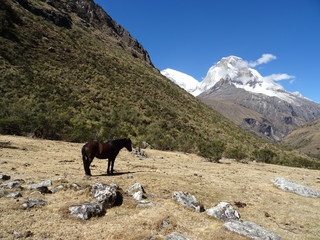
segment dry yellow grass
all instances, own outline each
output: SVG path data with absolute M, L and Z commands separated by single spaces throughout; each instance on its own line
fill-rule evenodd
M 115 170 L 118 174 L 114 176 L 98 176 L 105 172 L 107 165 L 105 160 L 94 159 L 92 170 L 93 177 L 85 177 L 80 152 L 82 144 L 43 140 L 1 135 L 0 142 L 10 141 L 12 148 L 0 148 L 0 160 L 8 163 L 0 165 L 1 174 L 11 175 L 10 180 L 21 179 L 25 180 L 24 187 L 31 182 L 39 183 L 48 179 L 53 180 L 53 187 L 61 184 L 67 187 L 74 182 L 83 187 L 95 182 L 110 183 L 116 183 L 125 191 L 136 182 L 140 182 L 145 189 L 149 201 L 156 203 L 156 207 L 142 208 L 136 208 L 135 202 L 126 196 L 121 206 L 108 209 L 105 216 L 84 221 L 75 218 L 69 215 L 67 209 L 71 205 L 91 200 L 86 190 L 77 191 L 67 188 L 52 194 L 41 195 L 28 190 L 22 191 L 23 197 L 15 199 L 4 197 L 0 197 L 0 239 L 13 239 L 13 230 L 22 233 L 30 231 L 34 234 L 29 239 L 139 239 L 154 236 L 161 239 L 173 231 L 179 232 L 192 239 L 248 239 L 242 236 L 229 232 L 222 227 L 223 223 L 208 216 L 204 213 L 200 214 L 192 210 L 179 205 L 172 200 L 172 192 L 181 190 L 193 194 L 202 202 L 206 209 L 211 208 L 221 201 L 228 201 L 236 208 L 234 201 L 246 202 L 246 207 L 238 209 L 243 220 L 254 222 L 279 235 L 284 239 L 292 240 L 311 239 L 320 239 L 320 199 L 302 197 L 295 194 L 282 191 L 273 186 L 271 180 L 277 177 L 284 177 L 320 191 L 320 179 L 319 171 L 256 163 L 244 164 L 225 159 L 221 164 L 211 163 L 195 155 L 176 152 L 166 152 L 154 150 L 145 150 L 150 157 L 142 160 L 125 150 L 121 151 L 115 163 Z M 47 206 L 25 210 L 21 206 L 25 198 L 35 198 L 39 197 L 47 201 Z M 162 229 L 161 224 L 164 219 L 171 224 L 168 228 Z M 8 193 L 16 190 L 4 190 Z M 127 178 L 130 174 L 134 178 Z

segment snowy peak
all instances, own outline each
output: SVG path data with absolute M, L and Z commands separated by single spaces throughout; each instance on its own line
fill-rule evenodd
M 227 80 L 236 85 L 236 87 L 247 85 L 253 86 L 262 82 L 263 77 L 255 70 L 248 67 L 248 63 L 241 58 L 235 56 L 226 57 L 221 59 L 217 64 L 210 68 L 205 78 L 201 84 L 201 89 L 203 92 L 213 87 L 217 83 L 221 80 Z
M 297 98 L 302 98 L 297 94 L 288 92 L 280 85 L 273 81 L 275 75 L 264 77 L 256 70 L 250 67 L 253 65 L 241 58 L 236 56 L 223 57 L 218 63 L 217 63 L 209 69 L 206 76 L 202 82 L 199 82 L 192 77 L 183 73 L 170 69 L 163 70 L 161 73 L 169 79 L 174 82 L 196 97 L 202 93 L 221 85 L 222 82 L 244 90 L 252 93 L 261 94 L 271 97 L 276 97 L 289 103 L 294 104 Z
M 288 92 L 280 85 L 276 83 L 269 77 L 263 77 L 256 69 L 250 68 L 250 64 L 246 61 L 239 57 L 234 56 L 230 56 L 221 59 L 218 63 L 209 69 L 207 75 L 203 81 L 200 85 L 201 92 L 204 92 L 213 87 L 222 79 L 237 88 L 240 88 L 252 93 L 263 94 L 270 97 L 277 97 L 289 103 L 293 103 L 298 96 L 296 94 L 292 94 Z
M 167 77 L 167 78 L 175 83 L 187 91 L 195 96 L 199 95 L 201 92 L 199 88 L 199 84 L 200 84 L 196 79 L 184 73 L 171 69 L 166 69 L 162 71 L 161 70 L 161 74 Z

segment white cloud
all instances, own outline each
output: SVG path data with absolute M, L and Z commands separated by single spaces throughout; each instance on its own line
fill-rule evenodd
M 262 58 L 260 58 L 255 61 L 251 61 L 249 64 L 250 67 L 255 67 L 259 65 L 267 63 L 273 60 L 277 59 L 277 57 L 271 54 L 264 54 L 260 57 Z
M 295 80 L 292 80 L 296 77 L 291 75 L 285 74 L 274 74 L 264 77 L 264 80 L 267 81 L 271 82 L 285 80 L 290 80 L 289 82 L 291 83 Z

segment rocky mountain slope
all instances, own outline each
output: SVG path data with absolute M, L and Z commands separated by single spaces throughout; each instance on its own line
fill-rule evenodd
M 285 136 L 281 142 L 282 143 L 294 149 L 296 149 L 310 156 L 320 159 L 320 119 L 313 121 L 305 124 L 305 125 L 298 129 L 293 131 L 286 136 Z
M 146 142 L 156 148 L 198 152 L 199 143 L 214 140 L 222 140 L 231 148 L 240 145 L 245 152 L 250 153 L 265 144 L 244 132 L 218 113 L 212 110 L 160 74 L 158 69 L 154 68 L 147 52 L 129 33 L 113 20 L 97 5 L 92 0 L 70 1 L 59 0 L 55 1 L 41 0 L 2 0 L 0 9 L 0 134 L 33 135 L 44 138 L 74 141 L 87 141 L 91 139 L 106 140 L 125 137 L 130 137 L 137 143 Z M 247 139 L 246 144 L 241 141 Z
M 248 63 L 239 57 L 232 56 L 221 59 L 217 64 L 210 68 L 204 80 L 192 88 L 197 88 L 192 92 L 202 92 L 197 97 L 243 128 L 259 136 L 272 140 L 278 141 L 295 129 L 310 121 L 314 120 L 320 116 L 320 104 L 303 97 L 298 93 L 292 93 L 288 92 L 280 85 L 272 81 L 266 77 L 261 76 L 258 71 L 249 67 Z

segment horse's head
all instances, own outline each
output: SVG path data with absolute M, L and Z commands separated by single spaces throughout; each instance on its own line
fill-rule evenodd
M 132 150 L 132 143 L 130 138 L 126 138 L 125 145 L 124 145 L 127 150 L 131 152 Z

